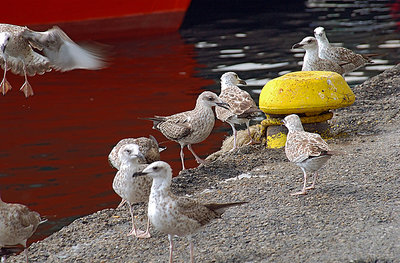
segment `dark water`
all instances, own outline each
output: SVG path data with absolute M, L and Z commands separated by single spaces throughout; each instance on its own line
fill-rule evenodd
M 64 73 L 53 72 L 29 78 L 36 95 L 26 100 L 18 89 L 23 81 L 22 77 L 8 75 L 13 88 L 6 96 L 0 98 L 1 145 L 0 150 L 0 189 L 2 198 L 6 201 L 26 204 L 32 209 L 47 217 L 49 221 L 40 228 L 32 240 L 43 238 L 76 218 L 107 207 L 115 207 L 119 201 L 111 186 L 115 171 L 108 165 L 107 156 L 114 144 L 123 138 L 152 135 L 169 148 L 162 153 L 162 159 L 172 164 L 175 173 L 180 170 L 179 146 L 166 140 L 160 133 L 151 129 L 151 123 L 137 118 L 156 115 L 167 115 L 193 108 L 197 95 L 206 89 L 219 92 L 218 78 L 226 71 L 235 71 L 250 84 L 246 88 L 257 101 L 262 86 L 269 80 L 289 72 L 300 70 L 301 53 L 294 53 L 290 49 L 293 44 L 312 34 L 315 27 L 324 26 L 330 41 L 362 53 L 380 53 L 374 64 L 352 73 L 345 78 L 351 86 L 359 83 L 398 63 L 400 58 L 399 13 L 400 3 L 395 1 L 260 1 L 254 1 L 253 5 L 243 6 L 245 1 L 233 1 L 227 7 L 225 1 L 195 1 L 188 12 L 181 30 L 172 34 L 142 38 L 118 39 L 109 38 L 102 41 L 112 48 L 112 60 L 109 68 L 99 71 L 75 71 Z M 228 126 L 217 121 L 213 134 L 203 143 L 193 147 L 199 155 L 206 156 L 219 148 L 222 140 L 230 130 Z M 187 167 L 197 166 L 190 153 L 185 151 Z

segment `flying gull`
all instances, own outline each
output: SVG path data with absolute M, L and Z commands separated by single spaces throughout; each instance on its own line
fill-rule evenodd
M 149 227 L 149 219 L 147 225 L 147 230 L 144 232 L 135 228 L 134 219 L 132 208 L 133 204 L 144 202 L 148 202 L 152 180 L 152 179 L 146 176 L 140 177 L 132 177 L 133 174 L 139 171 L 139 159 L 144 157 L 139 150 L 139 146 L 135 144 L 126 144 L 119 149 L 118 154 L 121 163 L 119 170 L 114 178 L 112 186 L 115 192 L 124 200 L 128 203 L 132 222 L 132 230 L 127 234 L 128 236 L 133 235 L 139 238 L 150 238 Z
M 15 74 L 20 75 L 25 77 L 25 81 L 21 88 L 26 97 L 34 95 L 33 90 L 28 81 L 27 76 L 33 76 L 36 74 L 43 74 L 52 70 L 52 69 L 63 72 L 75 69 L 83 69 L 96 70 L 105 67 L 105 63 L 102 54 L 92 48 L 83 48 L 72 41 L 61 29 L 56 26 L 44 32 L 33 31 L 26 27 L 8 24 L 0 24 L 0 64 L 4 71 L 3 79 L 0 84 L 1 91 L 4 95 L 12 88 L 6 77 L 6 73 L 9 69 Z
M 181 148 L 180 154 L 182 165 L 182 170 L 185 170 L 183 149 L 186 145 L 191 152 L 199 164 L 204 162 L 193 150 L 191 146 L 193 144 L 199 143 L 203 141 L 210 135 L 215 123 L 215 116 L 212 107 L 217 106 L 227 108 L 229 105 L 221 100 L 215 93 L 209 91 L 205 91 L 199 95 L 197 99 L 195 108 L 193 110 L 179 113 L 169 116 L 164 117 L 162 116 L 157 116 L 149 118 L 144 118 L 153 121 L 153 128 L 158 130 L 167 138 L 180 144 Z
M 318 52 L 318 45 L 317 40 L 313 37 L 305 37 L 302 41 L 293 45 L 292 49 L 299 48 L 303 48 L 306 52 L 303 59 L 302 71 L 330 71 L 335 72 L 341 75 L 345 74 L 344 73 L 344 69 L 340 65 L 335 62 L 325 59 L 320 58 Z
M 203 204 L 193 199 L 185 197 L 178 197 L 173 194 L 170 189 L 172 174 L 171 166 L 167 163 L 162 161 L 158 161 L 151 164 L 141 172 L 134 174 L 134 176 L 146 175 L 153 178 L 153 182 L 149 199 L 148 216 L 152 225 L 159 231 L 167 234 L 170 242 L 170 251 L 169 262 L 171 263 L 173 258 L 173 236 L 187 236 L 190 244 L 190 258 L 192 263 L 194 262 L 193 244 L 190 236 L 213 219 L 220 218 L 224 211 L 230 207 L 240 205 L 247 202 L 240 202 L 220 204 L 213 203 L 209 204 Z
M 232 150 L 235 150 L 237 146 L 237 132 L 235 128 L 235 124 L 246 124 L 248 134 L 251 140 L 251 143 L 255 143 L 251 136 L 250 131 L 249 124 L 251 119 L 259 115 L 262 111 L 258 109 L 257 105 L 252 98 L 249 93 L 239 88 L 237 85 L 240 84 L 246 85 L 246 82 L 238 77 L 238 75 L 234 72 L 227 72 L 222 75 L 220 79 L 221 81 L 221 93 L 219 96 L 220 99 L 229 104 L 229 109 L 218 107 L 216 109 L 216 115 L 218 119 L 229 124 L 232 128 L 234 139 L 234 145 Z

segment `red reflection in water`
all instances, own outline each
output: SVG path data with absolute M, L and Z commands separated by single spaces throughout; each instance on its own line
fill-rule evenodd
M 194 49 L 192 45 L 184 44 L 178 33 L 162 36 L 130 40 L 110 41 L 115 51 L 109 68 L 99 71 L 83 71 L 79 70 L 65 73 L 52 72 L 29 79 L 36 95 L 27 99 L 18 90 L 24 78 L 7 73 L 13 88 L 6 96 L 0 96 L 1 123 L 0 174 L 0 185 L 1 195 L 4 201 L 26 204 L 32 209 L 54 221 L 69 217 L 84 215 L 106 207 L 115 207 L 120 199 L 113 191 L 111 186 L 115 171 L 108 164 L 107 157 L 113 145 L 123 138 L 153 135 L 160 141 L 167 141 L 158 131 L 152 130 L 152 122 L 137 118 L 156 115 L 167 115 L 193 108 L 198 94 L 202 92 L 201 88 L 214 82 L 194 77 L 195 69 L 199 66 L 194 59 Z M 220 146 L 223 134 L 214 133 L 202 144 L 194 145 L 194 149 L 201 155 L 209 154 Z M 179 144 L 167 142 L 168 149 L 162 153 L 162 159 L 172 164 L 175 175 L 180 169 Z M 192 155 L 186 150 L 187 167 L 197 166 Z

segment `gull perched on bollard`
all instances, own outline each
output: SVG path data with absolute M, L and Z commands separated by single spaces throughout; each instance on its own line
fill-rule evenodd
M 234 140 L 234 145 L 231 151 L 235 150 L 237 147 L 237 132 L 234 124 L 246 124 L 248 134 L 251 140 L 250 143 L 255 143 L 251 135 L 250 130 L 249 124 L 251 119 L 258 116 L 258 115 L 263 112 L 259 109 L 249 93 L 239 88 L 237 85 L 240 84 L 246 85 L 246 82 L 238 77 L 238 75 L 234 72 L 226 72 L 221 77 L 221 93 L 219 96 L 220 99 L 229 104 L 229 109 L 218 107 L 216 109 L 216 115 L 219 120 L 226 122 L 231 126 L 233 132 Z
M 181 148 L 180 154 L 182 165 L 182 170 L 185 170 L 183 149 L 186 145 L 191 152 L 199 164 L 205 163 L 193 150 L 191 145 L 202 142 L 210 135 L 215 123 L 215 116 L 212 107 L 217 106 L 227 108 L 230 106 L 220 99 L 215 93 L 209 91 L 205 91 L 199 95 L 197 99 L 195 108 L 193 110 L 179 113 L 169 116 L 157 116 L 143 119 L 153 120 L 153 128 L 158 130 L 167 138 L 180 144 Z
M 63 72 L 75 69 L 83 69 L 96 70 L 105 67 L 104 56 L 93 48 L 83 48 L 72 41 L 61 29 L 56 26 L 44 32 L 33 31 L 26 27 L 8 24 L 0 24 L 0 64 L 4 71 L 3 79 L 0 84 L 1 91 L 4 95 L 12 88 L 6 77 L 6 73 L 9 69 L 15 74 L 25 76 L 25 81 L 20 90 L 23 91 L 26 97 L 34 95 L 33 90 L 28 81 L 27 76 L 41 75 L 52 70 L 52 69 Z
M 187 236 L 190 244 L 190 258 L 192 263 L 194 262 L 193 244 L 190 236 L 203 226 L 207 224 L 213 219 L 220 218 L 226 209 L 230 207 L 240 205 L 247 202 L 239 202 L 220 204 L 213 203 L 211 204 L 203 204 L 193 199 L 185 197 L 177 197 L 171 192 L 170 187 L 172 176 L 172 170 L 168 163 L 162 161 L 158 161 L 151 164 L 141 172 L 134 174 L 134 176 L 140 176 L 145 175 L 150 176 L 153 180 L 149 200 L 148 215 L 153 226 L 158 230 L 168 235 L 170 243 L 170 251 L 169 262 L 173 262 L 173 236 Z
M 303 59 L 302 71 L 330 71 L 335 72 L 343 76 L 344 70 L 341 65 L 335 62 L 325 59 L 319 57 L 318 45 L 317 40 L 313 37 L 305 37 L 302 41 L 293 45 L 292 49 L 303 48 L 306 52 Z
M 370 57 L 376 56 L 376 54 L 368 54 L 366 55 L 358 54 L 349 49 L 342 47 L 333 47 L 330 43 L 326 36 L 324 27 L 317 27 L 314 31 L 314 35 L 318 42 L 319 55 L 321 58 L 329 60 L 338 64 L 344 64 L 343 67 L 345 71 L 344 73 L 348 73 L 353 71 L 369 63 L 373 63 Z

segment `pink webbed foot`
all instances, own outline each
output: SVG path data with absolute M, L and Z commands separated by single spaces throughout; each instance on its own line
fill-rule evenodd
M 20 89 L 25 95 L 25 97 L 33 96 L 34 94 L 33 90 L 31 86 L 28 81 L 25 81 L 25 82 Z
M 12 89 L 12 87 L 10 83 L 8 82 L 6 78 L 3 78 L 2 83 L 1 81 L 0 86 L 2 90 L 3 91 L 1 91 L 4 96 L 8 91 Z
M 307 189 L 303 189 L 303 190 L 298 192 L 292 193 L 291 194 L 292 196 L 301 195 L 307 195 L 307 192 L 305 190 Z
M 134 236 L 138 238 L 144 238 L 142 239 L 148 238 L 152 237 L 151 236 L 149 232 L 147 230 L 146 232 L 141 230 L 133 229 L 126 235 L 129 236 Z

